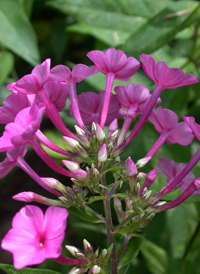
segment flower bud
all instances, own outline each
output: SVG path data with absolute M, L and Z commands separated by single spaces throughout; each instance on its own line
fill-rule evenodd
M 96 266 L 93 266 L 92 271 L 93 274 L 98 273 L 96 274 L 100 273 L 101 269 L 98 265 L 94 265 Z
M 96 135 L 97 139 L 99 142 L 103 142 L 103 140 L 104 140 L 106 135 L 105 134 L 105 133 L 101 127 L 99 127 L 101 126 L 97 124 L 96 127 Z
M 107 161 L 107 148 L 105 142 L 101 147 L 101 148 L 98 154 L 98 161 L 101 163 Z
M 80 169 L 80 167 L 78 163 L 71 161 L 66 160 L 62 160 L 63 164 L 72 172 L 76 171 L 76 170 Z
M 78 150 L 76 149 L 80 147 L 80 146 L 79 142 L 76 140 L 72 138 L 65 136 L 63 136 L 64 139 L 69 146 L 72 150 Z
M 72 173 L 74 174 L 74 178 L 82 182 L 88 179 L 88 177 L 87 179 L 88 175 L 87 172 L 81 169 L 77 170 L 76 170 Z
M 126 164 L 125 164 L 128 177 L 132 177 L 136 176 L 138 172 L 137 168 L 135 164 L 130 157 L 129 157 L 126 162 Z
M 145 166 L 149 161 L 152 157 L 145 157 L 141 159 L 136 162 L 136 166 L 139 168 L 141 168 Z
M 90 243 L 85 239 L 83 241 L 84 252 L 87 254 L 91 254 L 93 251 L 93 249 Z
M 17 194 L 12 197 L 14 200 L 26 202 L 36 202 L 47 205 L 61 206 L 61 203 L 58 201 L 51 199 L 45 197 L 37 194 L 33 192 L 22 192 Z
M 59 191 L 62 193 L 65 193 L 66 191 L 66 189 L 64 185 L 54 178 L 41 177 L 41 179 L 44 183 L 50 187 Z
M 115 118 L 111 123 L 109 126 L 108 133 L 108 139 L 112 134 L 112 133 L 116 131 L 117 129 L 118 131 L 118 120 Z
M 65 248 L 66 246 L 66 248 L 73 256 L 77 258 L 77 253 L 81 253 L 81 251 L 75 247 L 73 246 L 66 245 Z M 83 256 L 85 255 L 83 254 L 82 254 Z
M 122 208 L 122 204 L 118 197 L 114 197 L 114 208 L 117 215 L 118 221 L 120 224 L 123 220 L 124 212 Z

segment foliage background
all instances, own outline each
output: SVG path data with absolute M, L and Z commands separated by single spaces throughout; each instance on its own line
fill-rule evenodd
M 41 0 L 0 0 L 0 104 L 9 94 L 6 85 L 29 73 L 34 66 L 39 64 L 45 59 L 51 57 L 52 66 L 62 63 L 71 67 L 77 63 L 92 64 L 86 56 L 87 52 L 94 49 L 103 50 L 109 47 L 121 48 L 128 56 L 133 56 L 138 59 L 140 54 L 145 53 L 152 55 L 157 61 L 164 60 L 168 66 L 181 68 L 186 73 L 192 73 L 200 79 L 200 5 L 198 1 L 149 0 L 53 0 L 49 1 Z M 200 263 L 200 197 L 192 197 L 182 205 L 169 211 L 158 214 L 146 229 L 146 238 L 139 253 L 138 257 L 134 258 L 128 269 L 123 268 L 121 273 L 152 274 L 199 273 Z M 11 226 L 12 217 L 24 204 L 11 200 L 13 195 L 22 191 L 33 191 L 51 197 L 20 170 L 15 168 L 13 172 L 1 180 L 0 185 L 1 189 L 0 194 L 1 204 L 0 208 L 1 220 L 0 237 L 2 238 Z M 200 124 L 200 85 L 196 84 L 172 90 L 165 90 L 161 95 L 163 107 L 169 108 L 176 112 L 180 119 L 182 115 L 195 116 L 196 122 Z M 70 216 L 66 233 L 66 243 L 82 248 L 82 240 L 85 238 L 91 242 L 95 248 L 105 248 L 107 244 L 105 228 L 81 221 L 74 216 Z M 122 155 L 123 159 L 129 156 L 136 160 L 144 156 L 154 143 L 158 135 L 150 124 L 147 124 Z M 164 145 L 146 168 L 149 170 L 157 165 L 158 157 L 170 157 L 176 162 L 187 162 L 199 146 L 199 141 L 195 140 L 190 147 L 182 147 L 178 145 Z M 59 177 L 44 165 L 40 159 L 30 150 L 26 159 L 37 173 L 41 176 L 55 177 L 64 183 L 70 185 L 70 180 L 63 177 Z M 89 91 L 99 92 L 105 88 L 105 78 L 99 73 L 78 84 L 78 92 Z M 46 135 L 59 145 L 64 146 L 62 138 L 49 121 L 44 121 L 42 128 Z M 152 91 L 154 83 L 140 69 L 130 82 L 142 83 Z M 69 103 L 61 114 L 67 126 L 73 131 L 74 120 L 69 114 Z M 67 273 L 69 269 L 47 260 L 41 267 Z M 12 257 L 8 252 L 0 250 L 0 263 L 12 263 Z M 166 183 L 164 177 L 160 176 L 153 186 L 154 190 L 158 189 Z M 196 177 L 200 176 L 200 163 L 193 170 Z M 61 159 L 54 154 L 50 155 L 60 163 Z M 100 212 L 103 206 L 97 202 L 96 206 Z M 119 81 L 115 81 L 115 85 L 128 85 Z M 5 154 L 1 154 L 0 160 L 4 159 Z M 63 250 L 63 254 L 68 255 L 67 251 Z M 2 133 L 4 127 L 0 127 Z

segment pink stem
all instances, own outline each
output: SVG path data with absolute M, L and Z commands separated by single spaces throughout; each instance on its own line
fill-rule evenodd
M 17 165 L 23 170 L 34 180 L 42 187 L 48 191 L 56 195 L 56 196 L 60 196 L 60 192 L 59 192 L 56 190 L 52 188 L 51 188 L 42 182 L 41 178 L 38 175 L 25 161 L 23 158 L 18 157 L 17 160 Z
M 57 258 L 54 258 L 54 262 L 55 261 L 61 264 L 68 265 L 78 265 L 80 264 L 79 260 L 75 259 L 68 258 L 61 255 Z
M 67 151 L 59 147 L 52 142 L 39 130 L 38 130 L 35 135 L 39 141 L 45 145 L 45 146 L 54 151 L 60 154 L 68 156 L 71 156 L 71 154 Z
M 77 136 L 71 132 L 71 131 L 67 129 L 62 120 L 57 110 L 51 103 L 43 87 L 38 93 L 39 96 L 42 101 L 46 106 L 46 111 L 53 124 L 66 136 L 70 137 L 71 138 L 77 139 Z
M 100 125 L 103 129 L 106 121 L 110 100 L 112 89 L 113 84 L 115 76 L 115 74 L 111 72 L 110 71 L 107 75 L 107 79 L 106 84 L 105 94 L 103 106 L 101 117 Z
M 157 101 L 163 89 L 163 87 L 159 86 L 156 84 L 152 94 L 148 103 L 147 104 L 146 108 L 137 124 L 131 133 L 126 140 L 125 146 L 127 146 L 131 141 L 139 132 L 142 128 L 147 120 Z
M 74 177 L 72 172 L 69 171 L 65 169 L 60 166 L 54 161 L 51 158 L 44 150 L 36 140 L 37 139 L 33 139 L 30 143 L 30 144 L 34 150 L 38 155 L 50 168 L 59 173 L 66 176 L 70 177 Z

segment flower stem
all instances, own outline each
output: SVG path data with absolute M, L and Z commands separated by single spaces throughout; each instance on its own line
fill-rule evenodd
M 116 274 L 118 273 L 117 268 L 117 262 L 116 257 L 115 244 L 113 230 L 112 222 L 112 218 L 110 204 L 110 199 L 107 194 L 106 192 L 104 193 L 106 198 L 104 201 L 103 200 L 105 213 L 106 224 L 108 235 L 109 243 L 110 247 L 113 243 L 113 246 L 111 254 L 111 260 L 112 274 Z M 106 180 L 104 175 L 102 178 L 102 186 L 103 184 L 106 188 Z

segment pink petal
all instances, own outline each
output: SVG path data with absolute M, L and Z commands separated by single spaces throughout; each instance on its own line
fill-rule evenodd
M 168 182 L 172 180 L 174 177 L 175 176 L 174 171 L 176 165 L 174 161 L 168 158 L 159 158 L 158 165 L 158 171 L 164 175 L 167 179 Z
M 107 68 L 106 59 L 105 55 L 102 51 L 96 50 L 95 50 L 88 52 L 87 55 L 88 58 L 93 61 L 93 62 L 99 71 L 100 71 L 105 74 L 107 74 L 109 72 Z
M 193 117 L 188 117 L 182 116 L 184 120 L 194 133 L 196 137 L 200 140 L 200 125 L 195 122 L 195 118 Z
M 66 209 L 58 207 L 52 206 L 51 206 L 46 210 L 44 224 L 43 230 L 45 231 L 45 236 L 47 240 L 53 239 L 58 237 L 58 240 L 59 242 L 62 237 L 61 244 L 64 237 L 64 232 L 66 228 L 66 220 L 68 216 L 68 212 Z
M 37 66 L 32 70 L 32 74 L 38 75 L 37 76 L 39 81 L 39 85 L 42 86 L 45 84 L 49 77 L 50 71 L 50 65 L 51 61 L 50 59 L 46 59 L 41 65 Z
M 140 62 L 136 59 L 133 57 L 128 57 L 127 60 L 128 61 L 126 65 L 120 70 L 115 73 L 115 79 L 121 80 L 124 81 L 128 81 L 130 78 L 131 77 L 136 73 L 140 66 Z
M 194 138 L 194 134 L 193 136 L 192 131 L 185 122 L 180 122 L 182 123 L 177 124 L 174 128 L 170 130 L 170 136 L 167 140 L 167 143 L 170 144 L 178 143 L 179 144 L 185 146 L 190 145 Z
M 127 58 L 126 54 L 123 51 L 114 49 L 115 48 L 111 48 L 107 50 L 106 50 L 105 54 L 106 66 L 109 72 L 116 72 L 124 68 L 128 61 Z
M 98 71 L 95 66 L 93 66 L 89 67 L 83 64 L 79 64 L 75 65 L 72 71 L 72 77 L 75 79 L 76 83 L 80 82 L 84 79 L 98 72 Z
M 54 67 L 50 70 L 50 74 L 49 78 L 50 80 L 59 81 L 67 82 L 71 77 L 71 70 L 66 66 L 62 65 L 58 65 Z
M 144 54 L 140 55 L 140 58 L 142 62 L 142 66 L 146 74 L 156 83 L 157 83 L 157 79 L 156 79 L 154 74 L 155 70 L 155 62 L 154 58 L 148 55 Z
M 41 87 L 37 75 L 33 74 L 28 74 L 30 75 L 26 75 L 16 82 L 14 86 L 13 85 L 14 90 L 18 91 L 25 94 L 33 94 L 37 93 L 40 89 Z

